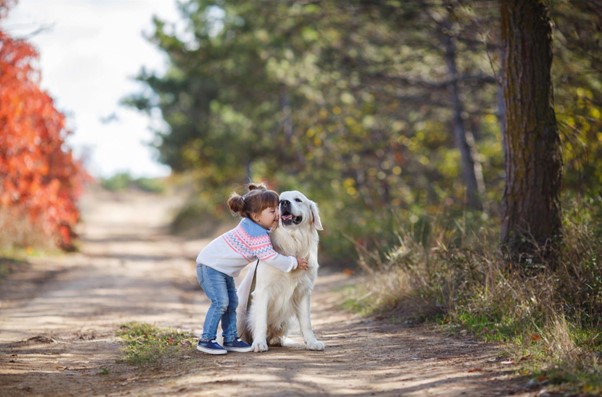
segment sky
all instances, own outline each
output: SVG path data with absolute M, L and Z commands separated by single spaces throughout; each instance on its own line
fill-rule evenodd
M 170 169 L 156 161 L 156 152 L 148 146 L 154 135 L 150 129 L 150 121 L 146 115 L 118 104 L 123 97 L 141 90 L 141 86 L 132 80 L 144 65 L 147 70 L 162 71 L 167 67 L 165 57 L 142 35 L 152 33 L 152 18 L 154 14 L 167 21 L 176 21 L 178 17 L 175 0 L 20 0 L 1 26 L 14 37 L 27 37 L 40 54 L 41 86 L 54 99 L 56 108 L 67 116 L 68 128 L 73 132 L 66 142 L 79 157 L 83 157 L 88 171 L 96 177 L 107 177 L 119 172 L 127 172 L 136 177 L 151 177 L 168 175 Z

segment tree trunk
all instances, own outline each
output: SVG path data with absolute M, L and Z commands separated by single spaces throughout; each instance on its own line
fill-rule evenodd
M 460 152 L 461 158 L 461 166 L 462 174 L 466 189 L 467 204 L 469 208 L 479 210 L 483 209 L 482 201 L 481 197 L 484 193 L 484 180 L 481 165 L 475 159 L 475 144 L 473 134 L 465 129 L 464 108 L 462 101 L 458 82 L 459 78 L 456 59 L 456 47 L 452 37 L 447 34 L 443 34 L 443 40 L 445 51 L 445 58 L 447 66 L 450 83 L 449 87 L 451 100 L 453 107 L 453 125 L 454 141 L 456 146 Z
M 562 238 L 561 221 L 560 190 L 562 167 L 559 132 L 553 107 L 553 91 L 551 79 L 552 50 L 551 46 L 552 34 L 547 5 L 541 0 L 501 0 L 501 23 L 503 51 L 503 86 L 505 105 L 505 125 L 506 183 L 502 206 L 501 245 L 509 260 L 521 264 L 524 268 L 544 264 L 554 267 L 558 256 L 557 248 Z

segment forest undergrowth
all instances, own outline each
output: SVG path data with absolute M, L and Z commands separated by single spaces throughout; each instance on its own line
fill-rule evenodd
M 519 364 L 521 375 L 529 376 L 533 382 L 550 385 L 551 390 L 581 395 L 599 395 L 602 391 L 602 275 L 601 269 L 602 203 L 600 198 L 586 200 L 573 198 L 564 202 L 564 242 L 559 266 L 553 271 L 544 266 L 527 272 L 503 260 L 499 247 L 498 229 L 491 220 L 483 221 L 481 217 L 465 214 L 463 219 L 450 222 L 442 219 L 433 219 L 427 224 L 405 228 L 399 224 L 397 244 L 371 251 L 359 250 L 361 266 L 367 271 L 369 281 L 348 291 L 347 307 L 365 314 L 389 318 L 400 323 L 417 322 L 432 322 L 446 332 L 471 335 L 485 341 L 501 343 L 505 348 L 509 359 Z

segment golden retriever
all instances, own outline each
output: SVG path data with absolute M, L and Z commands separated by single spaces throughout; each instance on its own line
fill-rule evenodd
M 284 255 L 307 258 L 309 266 L 309 270 L 296 270 L 286 273 L 261 262 L 250 267 L 238 290 L 239 306 L 237 315 L 238 333 L 244 340 L 251 341 L 254 352 L 263 352 L 268 350 L 268 345 L 284 345 L 292 319 L 297 318 L 307 350 L 324 350 L 325 345 L 315 337 L 310 320 L 310 303 L 311 295 L 318 271 L 318 230 L 323 230 L 317 205 L 299 191 L 287 191 L 280 194 L 280 201 L 279 205 L 280 215 L 279 225 L 270 235 L 275 250 Z

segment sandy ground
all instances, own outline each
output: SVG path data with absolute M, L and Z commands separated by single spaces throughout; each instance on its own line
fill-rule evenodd
M 164 226 L 177 200 L 139 193 L 117 195 L 95 191 L 84 196 L 82 203 L 83 218 L 81 252 L 63 257 L 31 258 L 31 266 L 12 274 L 0 284 L 0 396 L 123 396 L 374 396 L 535 396 L 540 390 L 525 390 L 525 380 L 517 377 L 513 366 L 504 361 L 498 347 L 441 335 L 425 327 L 407 327 L 359 317 L 340 308 L 343 287 L 362 280 L 322 267 L 312 301 L 312 320 L 316 334 L 328 346 L 324 352 L 305 351 L 301 343 L 289 347 L 273 348 L 267 353 L 233 353 L 223 356 L 204 355 L 193 348 L 180 361 L 157 368 L 139 368 L 123 362 L 120 342 L 115 333 L 121 324 L 135 320 L 199 333 L 208 302 L 196 283 L 194 257 L 207 241 L 179 239 L 165 235 Z M 292 339 L 303 341 L 297 334 Z

